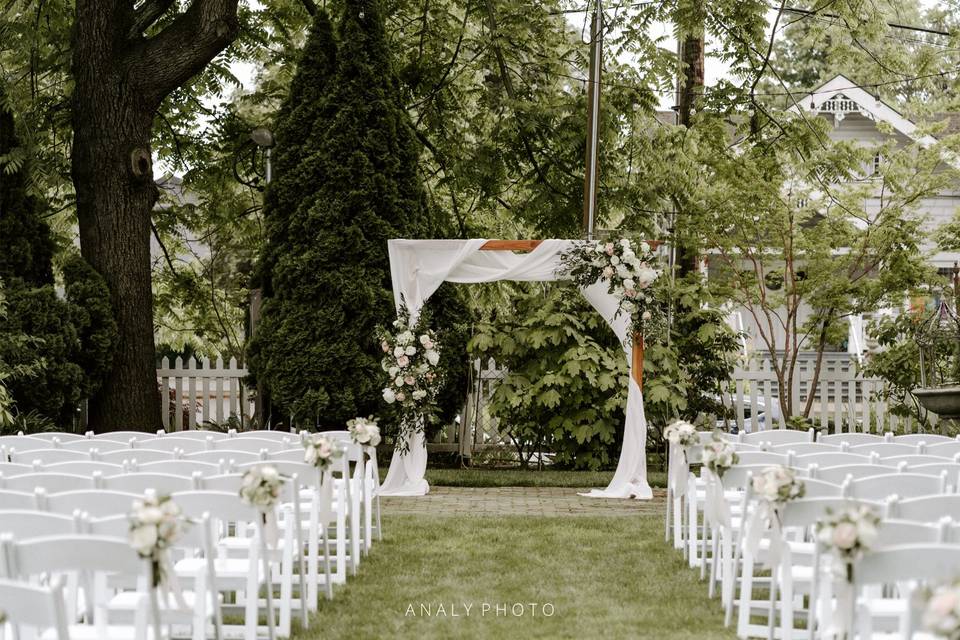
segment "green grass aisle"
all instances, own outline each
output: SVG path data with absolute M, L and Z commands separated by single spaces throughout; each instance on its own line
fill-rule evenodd
M 310 629 L 297 638 L 409 638 L 419 640 L 458 638 L 579 638 L 628 639 L 734 638 L 734 634 L 724 629 L 718 600 L 708 600 L 706 587 L 663 540 L 662 511 L 634 517 L 504 517 L 392 515 L 384 518 L 385 538 L 362 564 L 358 575 L 339 590 L 332 602 L 323 601 Z M 521 616 L 512 615 L 515 604 L 523 605 Z M 507 607 L 497 615 L 496 604 Z

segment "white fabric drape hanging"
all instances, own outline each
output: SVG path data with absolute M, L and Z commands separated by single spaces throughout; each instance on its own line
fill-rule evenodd
M 459 283 L 477 283 L 503 280 L 526 281 L 554 281 L 564 276 L 558 273 L 563 252 L 572 247 L 573 240 L 545 240 L 530 253 L 516 253 L 509 251 L 483 251 L 484 239 L 456 240 L 413 240 L 397 239 L 388 242 L 392 282 L 397 309 L 404 302 L 411 313 L 411 322 L 416 322 L 425 303 L 444 281 Z M 616 473 L 609 486 L 603 490 L 595 490 L 583 495 L 601 497 L 650 499 L 653 495 L 646 478 L 646 425 L 640 388 L 631 375 L 629 385 L 623 445 Z M 380 491 L 381 495 L 406 496 L 424 496 L 430 488 L 424 477 L 427 459 L 426 444 L 422 433 L 416 433 L 411 439 L 408 453 L 404 455 L 394 452 L 389 471 Z M 627 317 L 615 315 L 619 302 L 598 283 L 582 290 L 584 297 L 604 318 L 624 345 L 627 361 L 631 362 L 631 342 Z

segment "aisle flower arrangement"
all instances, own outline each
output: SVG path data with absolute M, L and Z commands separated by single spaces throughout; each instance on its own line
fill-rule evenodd
M 387 377 L 387 383 L 382 392 L 383 400 L 397 411 L 399 427 L 395 448 L 402 453 L 406 453 L 409 443 L 409 438 L 413 433 L 423 431 L 426 418 L 435 411 L 435 401 L 442 382 L 438 367 L 440 356 L 439 344 L 435 333 L 426 327 L 423 315 L 415 325 L 411 326 L 409 309 L 401 307 L 397 320 L 393 322 L 392 330 L 379 330 L 378 337 L 384 354 L 381 365 Z
M 828 517 L 817 523 L 817 540 L 824 548 L 833 552 L 846 566 L 847 579 L 852 582 L 852 572 L 854 563 L 866 552 L 870 550 L 877 538 L 879 525 L 881 520 L 880 516 L 868 507 L 863 506 L 846 509 L 838 513 L 828 513 Z
M 276 467 L 269 465 L 258 465 L 251 468 L 245 472 L 242 478 L 239 494 L 242 500 L 247 504 L 254 507 L 264 513 L 271 510 L 278 500 L 280 496 L 283 480 Z
M 676 420 L 665 428 L 663 432 L 664 438 L 673 445 L 679 446 L 684 450 L 699 443 L 699 436 L 694 425 L 686 421 L 680 420 Z
M 721 478 L 727 470 L 739 462 L 739 456 L 732 444 L 727 441 L 718 434 L 715 433 L 711 442 L 704 445 L 702 457 L 702 461 L 705 467 Z
M 923 605 L 922 623 L 925 630 L 935 636 L 955 640 L 960 637 L 960 580 L 947 584 L 938 586 L 934 590 L 923 593 Z
M 381 440 L 379 427 L 376 420 L 372 417 L 368 418 L 357 417 L 347 422 L 347 426 L 353 442 L 365 446 L 377 447 Z
M 312 465 L 323 471 L 329 469 L 335 459 L 342 455 L 342 451 L 337 448 L 335 442 L 321 433 L 306 434 L 303 444 L 305 450 L 304 463 Z
M 803 497 L 805 493 L 805 485 L 797 478 L 793 469 L 780 465 L 774 465 L 766 468 L 752 479 L 752 489 L 758 498 L 775 505 L 780 504 Z
M 166 552 L 174 543 L 182 532 L 181 509 L 167 496 L 146 495 L 143 499 L 135 501 L 129 517 L 129 541 L 131 546 L 141 557 L 151 562 L 153 586 L 158 587 L 165 581 L 167 561 Z
M 619 302 L 617 313 L 627 315 L 630 319 L 632 330 L 648 337 L 656 336 L 664 330 L 666 318 L 662 305 L 658 304 L 653 293 L 653 286 L 661 274 L 656 256 L 649 243 L 641 241 L 635 245 L 631 240 L 625 238 L 617 240 L 588 241 L 575 244 L 574 248 L 562 256 L 563 268 L 568 277 L 581 287 L 587 287 L 599 281 L 606 284 L 608 292 L 616 297 Z

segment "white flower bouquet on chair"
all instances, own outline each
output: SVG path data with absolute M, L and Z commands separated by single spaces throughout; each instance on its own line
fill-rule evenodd
M 690 447 L 699 444 L 699 434 L 691 423 L 681 420 L 676 420 L 663 430 L 663 437 L 669 444 L 669 484 L 674 496 L 683 496 L 686 492 L 689 469 L 687 452 Z
M 397 412 L 399 428 L 394 448 L 401 453 L 407 453 L 410 437 L 417 432 L 423 433 L 425 420 L 435 411 L 435 400 L 442 381 L 438 366 L 440 359 L 440 347 L 435 333 L 426 327 L 426 320 L 423 314 L 412 327 L 410 313 L 406 306 L 401 307 L 391 330 L 378 329 L 378 335 L 384 356 L 380 364 L 387 377 L 387 383 L 382 392 L 383 400 Z
M 357 417 L 347 422 L 347 426 L 353 442 L 361 445 L 375 447 L 380 443 L 381 439 L 379 427 L 375 419 L 371 417 L 367 418 Z
M 305 450 L 304 463 L 312 465 L 323 471 L 329 469 L 335 459 L 342 455 L 342 451 L 337 447 L 335 442 L 322 434 L 319 433 L 315 434 L 307 434 L 304 439 L 303 444 Z
M 923 594 L 923 611 L 921 621 L 924 629 L 935 636 L 952 639 L 960 638 L 960 580 L 947 584 L 938 586 L 934 589 Z
M 817 523 L 817 539 L 822 547 L 832 552 L 845 567 L 847 582 L 853 582 L 853 565 L 863 554 L 871 549 L 878 536 L 878 526 L 881 519 L 873 510 L 867 507 L 858 507 L 844 510 L 838 513 L 829 513 L 827 518 Z
M 803 497 L 805 490 L 803 482 L 798 479 L 793 469 L 781 465 L 769 466 L 752 478 L 752 490 L 757 497 L 769 504 L 774 506 Z
M 702 456 L 702 462 L 707 469 L 713 473 L 719 478 L 730 468 L 739 462 L 739 456 L 732 444 L 727 441 L 715 433 L 712 441 L 704 446 Z

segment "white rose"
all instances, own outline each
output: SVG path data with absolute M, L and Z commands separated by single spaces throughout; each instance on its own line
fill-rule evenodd
M 394 385 L 398 387 L 402 387 L 404 383 L 404 378 L 399 376 L 394 379 Z
M 393 366 L 389 368 L 388 373 L 391 377 L 396 377 L 400 371 L 399 367 L 395 366 Z
M 137 514 L 138 518 L 142 523 L 156 525 L 163 519 L 164 515 L 162 510 L 155 506 L 146 506 Z
M 602 274 L 604 279 L 609 279 L 613 276 L 615 272 L 613 268 L 608 266 L 603 269 Z
M 390 388 L 385 388 L 383 391 L 383 398 L 386 403 L 391 404 L 396 401 L 396 397 L 394 391 Z
M 438 364 L 440 357 L 438 352 L 433 350 L 428 350 L 425 355 L 425 356 L 428 361 L 432 366 L 436 366 Z
M 619 242 L 621 246 L 622 247 L 626 249 L 631 247 L 629 239 L 625 238 L 624 238 L 619 241 Z
M 640 244 L 640 248 L 641 252 L 645 254 L 650 252 L 651 251 L 651 247 L 648 242 L 642 241 Z
M 405 355 L 410 356 L 412 356 L 416 354 L 416 348 L 413 346 L 408 346 L 405 350 Z
M 311 465 L 315 465 L 318 457 L 318 453 L 316 448 L 312 445 L 308 445 L 305 450 L 304 462 Z
M 426 397 L 427 393 L 426 391 L 422 390 L 417 390 L 412 393 L 412 398 L 415 400 L 420 400 Z
M 642 315 L 642 319 L 646 321 L 651 319 L 652 315 L 650 311 L 644 311 Z
M 620 264 L 621 261 L 619 257 L 615 255 L 614 255 L 610 257 L 610 262 L 612 265 L 616 265 Z
M 399 346 L 395 347 L 395 348 L 393 352 L 395 357 L 399 358 L 405 354 L 405 351 L 403 347 Z
M 371 426 L 369 433 L 369 439 L 368 444 L 374 447 L 378 446 L 381 440 L 378 426 Z
M 267 465 L 262 467 L 261 468 L 262 477 L 268 482 L 271 482 L 279 479 L 279 474 L 276 468 L 271 465 Z
M 831 543 L 837 548 L 843 550 L 850 550 L 856 545 L 858 538 L 856 525 L 848 522 L 840 522 L 833 530 Z
M 635 289 L 635 284 L 634 280 L 628 278 L 623 281 L 622 285 L 623 285 L 624 289 L 628 290 Z
M 658 272 L 651 268 L 645 265 L 638 268 L 635 275 L 636 279 L 637 288 L 643 289 L 648 287 L 658 276 Z
M 407 344 L 413 341 L 414 337 L 410 331 L 406 331 L 397 336 L 397 341 L 402 344 Z
M 130 544 L 136 551 L 142 555 L 148 555 L 152 552 L 158 541 L 157 527 L 152 525 L 142 525 L 131 530 L 129 538 Z

